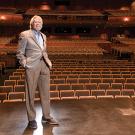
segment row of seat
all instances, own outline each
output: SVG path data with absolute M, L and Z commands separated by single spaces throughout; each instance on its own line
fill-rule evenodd
M 74 42 L 62 42 L 57 44 L 59 45 L 56 45 L 56 42 L 54 46 L 52 43 L 53 42 L 49 43 L 47 43 L 51 45 L 48 45 L 48 53 L 51 54 L 66 54 L 64 53 L 71 54 L 79 54 L 77 53 L 85 54 L 87 53 L 92 54 L 96 54 L 94 53 L 101 54 L 99 53 L 103 54 L 103 51 L 105 51 L 96 44 L 91 44 L 88 42 L 80 42 L 82 43 L 76 42 L 78 43 Z
M 129 74 L 125 74 L 121 75 L 117 74 L 109 75 L 105 74 L 101 76 L 99 74 L 95 74 L 88 76 L 90 77 L 84 77 L 89 75 L 79 75 L 73 74 L 75 75 L 59 75 L 55 76 L 57 75 L 53 75 L 52 74 L 51 79 L 57 79 L 55 78 L 60 79 L 60 78 L 71 79 L 73 78 L 78 79 L 76 78 L 80 79 L 80 80 L 84 78 L 84 81 L 86 78 L 86 82 L 88 80 L 93 80 L 95 78 L 102 80 L 108 80 L 106 79 L 111 80 L 118 78 L 127 80 L 125 79 L 128 78 L 134 79 L 135 78 L 135 74 L 131 75 Z M 112 80 L 111 82 L 113 82 Z
M 65 61 L 69 59 L 64 59 L 60 61 L 52 61 L 52 57 L 51 55 L 51 60 L 54 66 L 55 65 L 59 65 L 62 64 L 63 61 L 63 65 L 71 65 L 72 66 L 73 64 L 73 67 L 76 63 L 78 66 L 82 64 L 89 66 L 97 66 L 95 65 L 102 66 L 113 66 L 111 67 L 116 66 L 134 66 L 135 64 L 134 62 L 124 63 L 105 63 L 107 62 L 103 63 L 102 62 L 100 63 L 101 62 L 97 63 L 99 62 L 95 63 L 87 60 L 85 59 L 89 59 L 89 55 L 87 56 L 88 55 L 84 55 L 84 59 L 82 55 L 82 59 L 80 55 L 79 59 L 81 60 L 77 61 L 79 60 L 75 61 L 74 60 L 72 57 L 73 61 L 72 59 L 70 63 L 70 61 Z M 76 57 L 78 56 L 73 56 Z M 55 55 L 54 56 L 55 58 Z
M 78 55 L 73 55 L 71 56 L 76 56 L 74 57 L 69 57 L 69 59 L 66 57 L 62 58 L 60 57 L 60 59 L 58 58 L 57 57 L 58 56 L 62 56 L 63 55 L 50 55 L 51 60 L 53 63 L 54 64 L 61 64 L 63 61 L 63 64 L 71 64 L 71 65 L 75 63 L 79 65 L 79 64 L 84 63 L 82 64 L 86 64 L 90 65 L 88 64 L 94 65 L 98 64 L 99 65 L 110 65 L 114 66 L 115 64 L 118 65 L 133 65 L 135 64 L 134 60 L 130 61 L 116 61 L 108 58 L 108 61 L 104 60 L 103 56 L 101 60 L 100 58 L 100 62 L 98 59 L 96 59 L 93 61 L 92 61 L 93 59 L 89 59 L 89 55 L 88 54 L 84 55 L 82 54 L 81 56 L 81 53 L 78 57 L 80 58 L 76 59 L 76 57 Z M 52 59 L 52 56 L 53 56 L 56 57 L 56 58 L 56 59 Z M 67 56 L 69 55 L 64 55 Z
M 68 65 L 66 66 L 71 65 L 72 66 L 73 64 L 73 67 L 76 63 L 78 66 L 82 64 L 89 66 L 97 66 L 95 65 L 102 66 L 110 66 L 108 67 L 113 66 L 111 67 L 116 66 L 134 66 L 135 64 L 134 62 L 124 63 L 105 63 L 107 62 L 103 63 L 101 62 L 97 63 L 99 62 L 96 63 L 89 61 L 84 58 L 85 59 L 82 58 L 81 60 L 81 57 L 79 61 L 73 61 L 69 62 L 71 61 L 66 61 L 66 59 L 63 59 L 63 64 L 62 61 L 52 61 L 53 65 L 61 65 L 59 64 Z
M 106 68 L 105 67 L 102 71 L 98 69 L 94 69 L 92 70 L 88 68 L 87 69 L 79 68 L 55 68 L 57 69 L 52 69 L 51 72 L 51 74 L 135 74 L 135 68 L 129 69 L 130 70 L 126 69 L 128 70 L 124 69 L 120 70 L 119 69 L 111 70 Z M 19 71 L 19 70 L 15 72 L 13 72 L 13 75 L 20 75 L 18 74 L 23 75 L 24 73 L 24 71 Z
M 126 89 L 131 90 L 129 89 L 135 90 L 135 83 L 123 83 L 125 84 L 119 83 L 97 83 L 99 84 L 95 83 L 90 83 L 82 84 L 84 83 L 78 84 L 79 83 L 76 83 L 72 84 L 50 84 L 50 91 L 55 91 L 60 90 L 58 91 L 65 90 L 91 90 L 105 90 L 109 89 L 109 90 L 113 89 L 117 89 L 121 90 Z M 0 93 L 4 93 L 5 92 L 7 93 L 17 91 L 24 92 L 25 90 L 24 84 L 19 84 L 21 85 L 6 85 L 0 86 Z
M 86 71 L 82 71 L 83 68 L 81 67 L 76 68 L 72 71 L 71 68 L 65 68 L 65 67 L 60 70 L 57 70 L 61 68 L 55 68 L 52 70 L 56 71 L 51 73 L 51 78 L 50 83 L 51 81 L 50 87 L 50 91 L 51 99 L 57 100 L 68 99 L 75 99 L 92 98 L 97 99 L 95 98 L 105 97 L 110 98 L 122 97 L 126 97 L 130 98 L 131 97 L 135 97 L 135 83 L 134 70 L 132 70 L 132 73 L 128 71 L 124 71 L 124 69 L 125 68 L 120 68 L 118 69 L 123 69 L 123 71 L 119 72 L 115 71 L 114 74 L 106 73 L 109 71 L 105 71 L 106 68 L 104 68 L 104 75 L 103 72 L 96 71 L 90 72 L 90 68 L 85 68 Z M 13 74 L 9 76 L 9 79 L 4 81 L 4 85 L 0 87 L 0 94 L 5 95 L 6 95 L 6 99 L 5 97 L 3 101 L 0 95 L 0 101 L 4 102 L 9 101 L 16 100 L 25 101 L 25 91 L 24 84 L 25 74 L 24 70 L 21 66 L 20 68 L 16 70 Z M 38 99 L 39 94 L 37 90 L 36 95 L 36 99 Z M 70 71 L 70 74 L 66 73 L 66 74 L 62 71 L 62 69 L 66 72 Z M 135 68 L 132 67 L 132 69 L 135 69 Z M 74 71 L 74 74 L 72 74 L 73 72 Z M 62 61 L 61 64 L 62 66 Z
M 81 79 L 79 80 L 84 79 L 85 80 L 86 78 L 86 81 L 96 78 L 102 80 L 107 80 L 105 79 L 112 80 L 116 78 L 125 79 L 125 81 L 127 77 L 128 78 L 134 79 L 135 78 L 135 74 L 131 75 L 130 74 L 118 75 L 120 74 L 106 75 L 106 74 L 101 76 L 98 74 L 97 74 L 89 75 L 91 76 L 87 75 L 79 75 L 75 74 L 71 75 L 65 75 L 61 74 L 63 75 L 51 75 L 51 79 L 62 79 L 60 78 L 69 79 L 73 79 L 71 78 L 77 79 Z M 90 77 L 84 77 L 87 76 L 88 76 Z
M 79 64 L 76 63 L 72 64 L 53 64 L 53 69 L 60 68 L 69 68 L 74 69 L 72 68 L 89 69 L 91 71 L 95 70 L 104 71 L 104 69 L 108 69 L 109 71 L 109 68 L 111 72 L 111 69 L 116 69 L 120 71 L 121 70 L 123 70 L 123 68 L 130 70 L 133 68 L 135 68 L 135 65 L 115 65 L 117 64 L 113 65 L 103 64 L 101 65 L 97 64 L 99 65 L 94 64 L 96 65 L 92 64 L 90 64 L 86 63 L 88 64 L 83 63 Z
M 84 70 L 79 68 L 75 69 L 77 68 L 71 69 L 65 69 L 61 68 L 59 69 L 55 69 L 53 70 L 52 68 L 51 73 L 51 75 L 58 74 L 56 75 L 61 74 L 68 74 L 66 75 L 72 74 L 70 75 L 75 74 L 89 74 L 87 75 L 97 74 L 102 75 L 107 74 L 111 75 L 116 74 L 121 74 L 119 75 L 126 74 L 132 74 L 130 75 L 135 74 L 135 68 L 133 69 L 130 70 L 132 71 L 127 70 L 129 71 L 124 70 L 124 69 L 120 71 L 118 70 L 112 71 L 105 69 L 103 71 L 97 70 L 99 69 L 95 70 L 96 69 L 92 70 L 88 70 L 90 69 Z M 24 75 L 25 74 L 24 71 L 15 71 L 17 72 L 13 72 L 13 76 L 18 75 Z
M 50 91 L 50 100 L 56 100 L 73 99 L 77 99 L 75 100 L 82 99 L 91 99 L 108 98 L 135 98 L 135 94 L 134 90 L 130 89 L 132 90 L 125 90 L 127 89 L 121 90 L 123 91 L 116 89 L 118 90 L 114 89 L 115 90 L 111 89 L 113 90 L 90 90 L 92 91 L 86 90 L 72 90 L 66 91 L 68 90 L 54 91 Z M 0 93 L 0 102 L 4 103 L 5 102 L 10 102 L 17 101 L 17 102 L 19 101 L 24 102 L 25 100 L 25 92 L 9 92 L 8 94 L 6 93 Z M 35 100 L 40 100 L 40 95 L 38 91 L 35 94 Z
M 98 74 L 100 76 L 106 76 L 104 75 L 112 76 L 116 74 L 119 75 L 123 76 L 121 75 L 134 75 L 135 73 L 135 71 L 130 71 L 132 72 L 128 71 L 110 71 L 112 72 L 108 71 L 101 71 L 103 72 L 97 71 L 79 71 L 75 70 L 77 71 L 53 71 L 52 70 L 51 75 L 62 75 L 60 74 L 65 75 L 67 74 L 67 76 L 70 75 L 77 74 L 81 76 L 84 75 L 84 74 L 89 76 L 90 77 L 93 75 L 97 75 Z
M 103 83 L 111 83 L 109 84 L 116 83 L 124 83 L 122 84 L 127 83 L 135 83 L 135 78 L 89 78 L 91 79 L 87 78 L 65 78 L 67 79 L 63 78 L 61 78 L 59 79 L 55 78 L 50 80 L 51 84 L 60 84 L 64 83 L 62 84 L 68 83 L 66 84 L 71 83 L 69 84 L 78 83 L 85 83 L 83 84 L 90 83 L 98 83 L 96 84 Z M 17 84 L 19 84 L 21 81 L 18 80 Z
M 52 78 L 54 79 L 50 79 L 50 83 L 53 84 L 79 84 L 83 83 L 81 84 L 96 83 L 96 84 L 103 83 L 107 83 L 111 84 L 116 83 L 123 83 L 121 84 L 130 83 L 135 83 L 135 78 Z M 4 83 L 5 86 L 11 85 L 13 86 L 17 84 L 18 85 L 24 85 L 24 81 L 26 80 L 20 78 L 22 77 L 19 76 L 14 76 L 14 78 L 11 78 L 12 76 L 8 77 L 11 79 L 7 80 L 5 80 Z
M 56 81 L 54 82 L 72 82 L 70 83 L 74 82 L 78 82 L 82 83 L 81 82 L 85 83 L 92 82 L 95 80 L 95 82 L 105 82 L 105 81 L 107 82 L 106 80 L 108 80 L 108 82 L 129 82 L 134 80 L 135 76 L 135 73 L 129 74 L 125 74 L 128 72 L 126 72 L 122 74 L 118 74 L 118 72 L 113 72 L 116 74 L 96 74 L 99 72 L 95 72 L 92 74 L 87 74 L 87 72 L 82 72 L 82 74 L 79 72 L 77 71 L 73 74 L 58 74 L 59 72 L 56 74 L 51 74 L 51 81 L 53 84 L 54 80 L 53 82 L 54 78 Z M 14 72 L 12 73 L 14 74 L 9 76 L 9 80 L 21 80 L 25 79 L 25 75 L 24 72 Z M 115 80 L 116 80 L 117 78 L 117 81 L 112 81 Z M 127 80 L 129 81 L 126 81 Z
M 132 75 L 126 74 L 125 74 L 122 76 L 118 74 L 114 74 L 113 76 L 104 75 L 104 77 L 97 74 L 94 74 L 90 76 L 86 74 L 81 74 L 79 75 L 75 74 L 71 74 L 73 75 L 51 75 L 50 83 L 52 84 L 67 83 L 72 83 L 70 84 L 75 83 L 135 83 L 135 74 L 131 76 Z M 11 85 L 20 84 L 24 84 L 25 76 L 26 75 L 18 75 L 12 76 L 12 75 L 8 77 L 10 78 L 4 81 L 4 85 Z

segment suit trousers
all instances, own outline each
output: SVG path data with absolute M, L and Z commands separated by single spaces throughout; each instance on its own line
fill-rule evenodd
M 50 115 L 50 91 L 49 93 L 50 87 L 50 71 L 46 64 L 45 64 L 44 60 L 41 60 L 39 64 L 37 66 L 30 68 L 26 68 L 26 77 L 25 82 L 26 98 L 26 106 L 28 118 L 29 121 L 35 120 L 36 116 L 36 112 L 34 107 L 34 103 L 35 93 L 38 85 L 40 96 L 41 104 L 43 116 L 47 119 L 51 118 Z

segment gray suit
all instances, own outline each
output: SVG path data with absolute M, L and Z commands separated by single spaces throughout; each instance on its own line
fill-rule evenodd
M 34 120 L 36 116 L 36 112 L 34 108 L 34 102 L 35 92 L 38 84 L 40 94 L 43 116 L 48 119 L 51 118 L 50 115 L 50 96 L 49 92 L 50 86 L 50 70 L 52 66 L 51 62 L 48 57 L 46 50 L 46 37 L 42 32 L 41 35 L 43 39 L 44 48 L 43 51 L 40 47 L 32 30 L 28 30 L 21 33 L 20 32 L 19 40 L 18 44 L 19 42 L 17 53 L 17 58 L 18 58 L 20 63 L 25 69 L 26 77 L 25 81 L 26 95 L 26 105 L 28 117 L 29 122 L 30 121 Z

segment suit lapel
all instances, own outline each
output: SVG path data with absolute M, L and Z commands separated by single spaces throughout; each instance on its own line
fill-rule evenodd
M 36 37 L 32 31 L 33 30 L 30 30 L 30 34 L 31 38 L 35 41 L 36 45 L 41 49 L 41 48 L 36 38 Z M 44 50 L 46 46 L 45 42 L 46 40 L 43 34 L 43 33 L 40 32 L 43 39 Z
M 41 47 L 40 47 L 36 38 L 36 37 L 32 31 L 31 29 L 30 31 L 30 35 L 32 39 L 33 39 L 36 44 L 35 45 L 39 47 L 41 50 Z
M 46 39 L 42 32 L 40 32 L 43 39 L 43 44 L 44 48 L 43 51 L 46 47 Z

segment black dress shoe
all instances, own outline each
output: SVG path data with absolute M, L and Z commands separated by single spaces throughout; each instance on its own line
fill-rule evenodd
M 34 119 L 33 121 L 29 121 L 28 126 L 29 128 L 33 129 L 37 129 L 37 123 Z
M 42 116 L 42 123 L 44 123 L 52 125 L 59 125 L 53 118 L 47 119 Z

